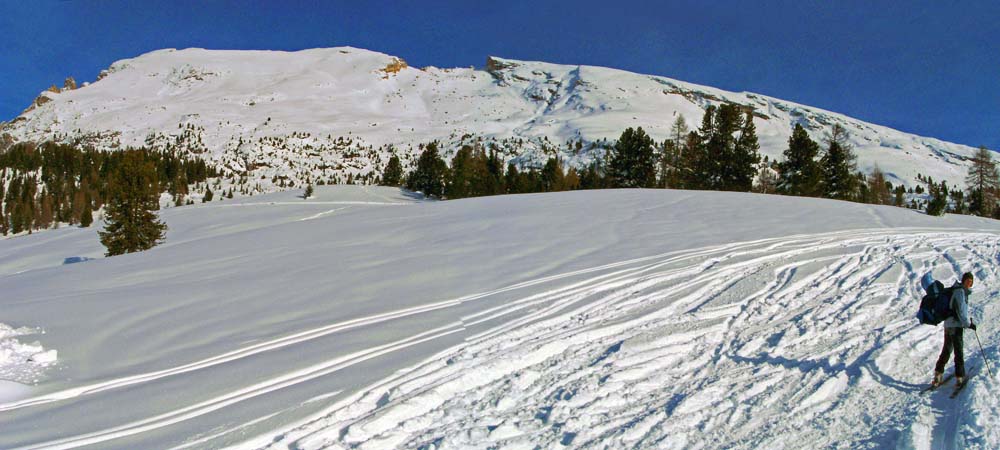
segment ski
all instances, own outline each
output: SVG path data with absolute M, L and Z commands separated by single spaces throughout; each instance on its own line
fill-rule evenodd
M 961 385 L 957 385 L 954 390 L 950 396 L 953 399 L 957 397 L 968 383 L 969 383 L 969 378 L 971 378 L 972 374 L 968 373 L 965 380 L 964 381 Z
M 954 373 L 948 375 L 943 378 L 941 383 L 937 384 L 932 384 L 924 388 L 920 391 L 921 395 L 923 393 L 931 392 L 942 386 L 953 378 L 954 378 Z

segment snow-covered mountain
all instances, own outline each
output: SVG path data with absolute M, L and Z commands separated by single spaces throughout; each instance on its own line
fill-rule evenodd
M 0 242 L 0 381 L 0 403 L 0 448 L 267 448 L 271 449 L 500 448 L 902 448 L 999 448 L 1000 400 L 973 335 L 967 334 L 965 355 L 973 376 L 963 395 L 949 400 L 948 389 L 920 395 L 941 344 L 941 328 L 919 325 L 913 316 L 925 274 L 949 282 L 965 270 L 977 276 L 971 306 L 985 353 L 996 372 L 1000 345 L 999 221 L 967 216 L 933 217 L 907 209 L 816 199 L 734 193 L 663 190 L 599 190 L 427 202 L 399 189 L 361 186 L 317 186 L 315 198 L 304 200 L 294 191 L 166 209 L 160 215 L 170 227 L 165 244 L 141 253 L 105 259 L 94 228 L 66 227 Z
M 160 147 L 178 145 L 209 157 L 242 183 L 259 190 L 272 190 L 275 176 L 301 180 L 371 181 L 382 170 L 390 152 L 398 152 L 406 165 L 414 160 L 420 144 L 439 139 L 452 152 L 462 143 L 494 144 L 524 166 L 539 165 L 555 152 L 572 165 L 582 165 L 604 154 L 594 143 L 616 139 L 626 127 L 642 126 L 657 140 L 665 139 L 678 114 L 694 129 L 699 125 L 705 106 L 730 101 L 753 109 L 763 154 L 779 159 L 795 123 L 801 123 L 817 141 L 837 122 L 849 131 L 862 170 L 879 166 L 894 183 L 914 184 L 917 173 L 962 186 L 972 148 L 906 133 L 815 108 L 747 92 L 735 93 L 656 76 L 644 75 L 607 68 L 488 58 L 485 68 L 411 68 L 400 58 L 357 48 L 344 47 L 286 52 L 273 51 L 161 50 L 115 63 L 94 82 L 75 89 L 52 89 L 41 94 L 27 111 L 0 129 L 9 139 L 78 141 L 104 148 L 145 145 Z

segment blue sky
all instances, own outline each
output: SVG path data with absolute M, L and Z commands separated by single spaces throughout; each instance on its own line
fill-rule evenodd
M 402 57 L 414 66 L 483 66 L 488 55 L 559 63 L 596 65 L 664 76 L 736 91 L 751 91 L 827 109 L 905 131 L 971 145 L 1000 149 L 1000 2 L 880 1 L 590 1 L 328 1 L 223 2 L 203 1 L 38 1 L 0 0 L 0 121 L 15 118 L 41 90 L 72 75 L 78 82 L 91 81 L 112 62 L 161 48 L 264 49 L 290 50 L 347 45 L 370 49 Z

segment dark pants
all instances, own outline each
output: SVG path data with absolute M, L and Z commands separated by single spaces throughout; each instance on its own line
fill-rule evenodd
M 942 373 L 951 356 L 953 349 L 955 354 L 955 373 L 956 377 L 965 377 L 965 371 L 963 347 L 963 328 L 945 328 L 944 344 L 935 368 L 935 372 Z

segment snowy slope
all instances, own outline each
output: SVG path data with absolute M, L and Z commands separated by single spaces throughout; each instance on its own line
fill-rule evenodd
M 588 191 L 426 202 L 393 188 L 318 187 L 316 198 L 305 202 L 292 192 L 164 210 L 169 242 L 148 252 L 104 259 L 93 229 L 68 228 L 0 241 L 0 324 L 44 331 L 13 338 L 59 354 L 32 382 L 0 386 L 0 448 L 204 448 L 473 447 L 815 448 L 819 447 L 996 448 L 1000 401 L 971 340 L 965 353 L 977 372 L 967 393 L 952 401 L 945 392 L 922 396 L 915 391 L 928 379 L 941 330 L 919 325 L 911 318 L 920 278 L 928 272 L 949 282 L 962 269 L 978 276 L 972 307 L 988 357 L 997 360 L 997 259 L 1000 255 L 1000 229 L 995 221 L 965 216 L 929 217 L 911 210 L 814 199 L 711 192 L 655 190 Z
M 489 58 L 484 70 L 405 67 L 399 58 L 361 49 L 342 47 L 291 52 L 264 51 L 162 50 L 114 63 L 98 81 L 75 90 L 44 92 L 29 109 L 0 130 L 18 140 L 78 141 L 104 148 L 145 145 L 164 147 L 178 144 L 210 157 L 233 174 L 251 174 L 251 187 L 272 191 L 271 177 L 284 175 L 300 182 L 306 178 L 345 181 L 347 177 L 378 175 L 393 150 L 402 155 L 405 164 L 412 162 L 420 144 L 440 139 L 451 152 L 461 143 L 494 144 L 524 166 L 541 165 L 555 148 L 570 164 L 581 166 L 604 154 L 594 142 L 616 139 L 626 127 L 641 126 L 659 141 L 666 138 L 677 115 L 683 116 L 692 129 L 699 125 L 706 105 L 728 102 L 753 108 L 763 154 L 779 158 L 795 123 L 802 123 L 817 141 L 837 122 L 847 128 L 864 171 L 878 165 L 894 183 L 914 184 L 917 173 L 962 186 L 972 148 L 909 134 L 826 111 L 752 93 L 735 93 L 665 78 L 605 68 Z M 580 140 L 585 143 L 579 151 L 567 144 Z

